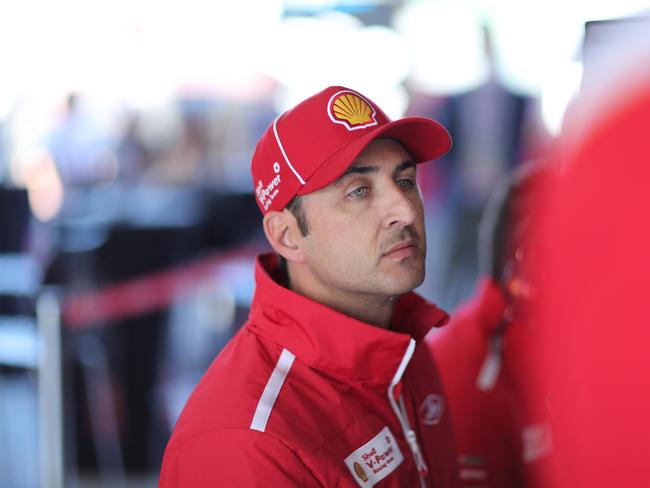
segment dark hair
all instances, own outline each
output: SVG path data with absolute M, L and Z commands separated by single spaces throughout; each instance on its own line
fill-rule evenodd
M 296 195 L 287 205 L 285 208 L 289 210 L 293 214 L 297 221 L 300 230 L 303 237 L 307 236 L 309 232 L 309 228 L 304 211 L 302 204 L 302 196 Z
M 501 180 L 489 199 L 479 225 L 479 266 L 482 272 L 490 276 L 501 284 L 508 273 L 520 236 L 526 234 L 530 228 L 534 203 L 539 196 L 539 188 L 541 181 L 550 171 L 548 164 L 543 161 L 531 161 L 523 164 L 507 175 Z
M 302 196 L 296 195 L 287 205 L 285 208 L 291 212 L 296 219 L 302 236 L 307 236 L 309 232 L 309 228 L 302 204 Z M 281 272 L 286 278 L 287 287 L 289 282 L 287 263 L 286 259 L 282 256 L 278 254 L 278 262 Z
M 512 179 L 510 175 L 500 181 L 488 200 L 479 225 L 478 234 L 478 245 L 479 267 L 484 274 L 488 275 L 500 284 L 504 267 L 508 260 L 506 249 L 508 240 L 508 226 L 510 219 L 510 207 L 512 191 Z

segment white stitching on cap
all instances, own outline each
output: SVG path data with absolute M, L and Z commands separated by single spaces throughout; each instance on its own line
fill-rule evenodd
M 307 184 L 293 166 L 289 160 L 284 149 L 278 134 L 277 127 L 277 122 L 280 117 L 279 115 L 273 122 L 273 128 L 276 141 L 280 149 L 287 164 L 303 186 L 304 185 Z

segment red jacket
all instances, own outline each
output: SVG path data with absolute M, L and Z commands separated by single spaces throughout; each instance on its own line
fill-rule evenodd
M 248 321 L 217 357 L 190 397 L 178 421 L 165 453 L 160 480 L 160 487 L 254 486 L 259 487 L 301 486 L 352 487 L 447 487 L 458 486 L 456 457 L 449 416 L 445 411 L 437 372 L 428 350 L 421 341 L 432 326 L 440 326 L 448 320 L 445 313 L 413 293 L 403 296 L 396 304 L 392 330 L 386 330 L 360 322 L 280 286 L 269 275 L 278 269 L 274 255 L 263 255 L 258 260 L 256 268 L 257 289 Z
M 438 331 L 432 331 L 426 339 L 437 364 L 448 401 L 459 455 L 460 476 L 463 486 L 487 488 L 511 488 L 538 485 L 538 465 L 551 448 L 550 432 L 545 419 L 531 412 L 530 402 L 543 403 L 543 399 L 532 399 L 531 385 L 533 381 L 530 334 L 525 324 L 516 319 L 506 327 L 502 337 L 500 359 L 490 354 L 490 339 L 502 321 L 507 303 L 497 283 L 485 279 L 479 288 L 476 297 L 453 314 L 451 324 Z M 480 381 L 486 382 L 479 386 Z

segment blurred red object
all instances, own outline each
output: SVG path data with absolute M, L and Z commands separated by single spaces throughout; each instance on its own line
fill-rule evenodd
M 537 345 L 543 361 L 543 373 L 554 437 L 550 485 L 554 487 L 589 488 L 648 486 L 648 440 L 650 436 L 650 390 L 649 357 L 650 331 L 648 315 L 650 282 L 650 82 L 643 88 L 621 93 L 621 85 L 609 87 L 616 103 L 606 96 L 600 100 L 590 99 L 589 103 L 608 107 L 589 120 L 583 118 L 577 136 L 567 141 L 567 151 L 563 175 L 550 187 L 538 236 L 541 254 L 536 270 L 540 280 L 537 315 L 539 322 Z

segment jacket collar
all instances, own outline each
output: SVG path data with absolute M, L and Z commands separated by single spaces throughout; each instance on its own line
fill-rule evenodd
M 396 303 L 391 330 L 386 330 L 357 320 L 281 286 L 272 277 L 278 278 L 277 257 L 273 254 L 265 254 L 257 257 L 255 274 L 257 287 L 251 310 L 249 328 L 252 332 L 286 348 L 309 366 L 330 375 L 350 381 L 387 386 L 393 377 L 412 339 L 419 343 L 431 328 L 441 326 L 448 321 L 447 313 L 412 292 L 405 294 Z
M 483 278 L 480 282 L 477 288 L 476 298 L 473 301 L 472 308 L 475 308 L 477 312 L 475 316 L 480 318 L 481 324 L 481 330 L 486 336 L 490 336 L 495 333 L 497 328 L 501 322 L 508 304 L 505 295 L 500 286 L 496 281 L 490 278 Z

